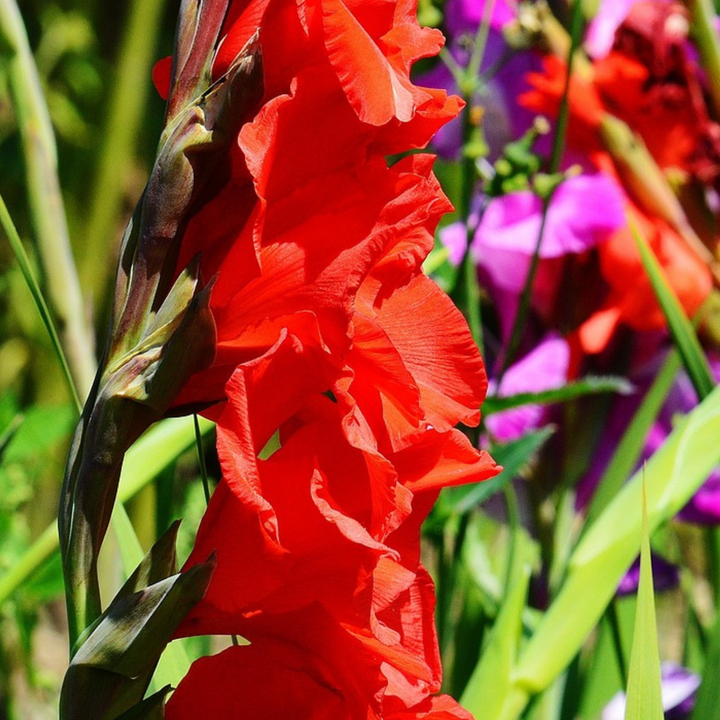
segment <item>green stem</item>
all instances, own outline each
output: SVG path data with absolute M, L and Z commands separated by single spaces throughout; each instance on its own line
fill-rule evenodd
M 522 531 L 518 502 L 514 486 L 511 481 L 505 486 L 504 491 L 510 536 L 508 546 L 508 555 L 504 588 L 506 598 L 511 589 L 511 584 L 516 560 L 516 556 L 519 551 L 520 538 Z
M 485 0 L 481 22 L 480 22 L 473 46 L 472 54 L 467 69 L 467 75 L 471 81 L 476 82 L 479 74 L 487 45 L 493 12 L 495 4 L 495 0 Z
M 25 157 L 29 208 L 46 290 L 50 305 L 58 322 L 60 339 L 79 395 L 84 398 L 92 384 L 95 372 L 94 341 L 92 332 L 86 320 L 86 312 L 71 248 L 57 170 L 57 153 L 53 131 L 35 63 L 30 49 L 20 13 L 15 0 L 0 0 L 0 47 L 6 61 L 6 72 Z
M 82 275 L 85 285 L 92 289 L 93 296 L 100 301 L 104 298 L 110 270 L 109 259 L 113 254 L 112 249 L 129 163 L 135 152 L 144 107 L 151 87 L 150 74 L 165 0 L 133 0 L 129 13 L 129 18 L 118 60 L 114 86 L 108 103 L 104 126 L 99 135 L 103 140 L 94 181 L 88 217 L 84 235 Z
M 75 386 L 68 362 L 65 356 L 54 321 L 33 271 L 31 264 L 2 196 L 0 196 L 0 222 L 7 236 L 14 254 L 49 336 L 62 370 L 63 375 L 78 413 L 82 411 L 82 404 Z

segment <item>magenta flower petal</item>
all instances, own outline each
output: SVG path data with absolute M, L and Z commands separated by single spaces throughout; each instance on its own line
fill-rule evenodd
M 544 258 L 559 257 L 572 253 L 579 253 L 591 248 L 608 238 L 613 231 L 624 225 L 624 200 L 622 192 L 615 181 L 602 174 L 570 176 L 556 191 L 549 209 L 539 255 Z M 485 248 L 495 248 L 532 255 L 534 251 L 540 229 L 542 208 L 540 199 L 528 190 L 493 199 L 488 205 L 474 239 L 473 246 L 482 264 Z
M 550 335 L 535 347 L 530 353 L 510 367 L 503 377 L 501 386 L 498 390 L 496 381 L 491 380 L 489 384 L 489 394 L 497 394 L 504 397 L 527 392 L 539 392 L 560 387 L 566 382 L 570 358 L 570 350 L 566 340 L 556 335 Z M 527 405 L 521 407 L 496 413 L 486 418 L 486 426 L 499 442 L 507 442 L 517 439 L 540 426 L 544 419 L 547 408 L 539 405 Z
M 461 264 L 467 248 L 467 229 L 464 223 L 460 222 L 455 222 L 443 228 L 439 233 L 439 238 L 442 244 L 449 252 L 448 260 L 452 265 L 457 266 Z
M 528 190 L 493 199 L 489 202 L 473 240 L 471 249 L 482 271 L 483 277 L 497 306 L 499 295 L 518 295 L 524 287 L 537 241 L 541 223 L 542 207 L 540 199 Z M 540 257 L 547 260 L 585 251 L 604 241 L 625 222 L 623 209 L 624 197 L 615 181 L 601 174 L 572 176 L 560 186 L 554 195 L 548 214 L 540 250 Z M 510 310 L 510 314 L 499 312 L 504 337 L 512 324 L 517 303 L 509 302 L 506 297 L 502 307 Z M 534 289 L 534 305 L 554 293 L 553 287 L 541 287 L 538 276 Z
M 720 473 L 716 469 L 686 505 L 678 514 L 677 518 L 685 522 L 701 525 L 720 525 Z

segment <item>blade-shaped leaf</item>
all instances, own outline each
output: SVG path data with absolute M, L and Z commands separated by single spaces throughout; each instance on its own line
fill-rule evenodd
M 700 400 L 704 399 L 712 390 L 715 385 L 707 360 L 691 323 L 686 316 L 682 307 L 664 277 L 662 269 L 653 253 L 632 222 L 630 227 L 640 254 L 642 262 L 664 315 L 674 342 L 681 356 L 686 369 Z
M 625 715 L 625 720 L 663 720 L 664 716 L 662 704 L 661 673 L 659 654 L 652 573 L 646 498 L 643 492 L 641 559 L 637 606 L 629 671 Z
M 488 415 L 521 406 L 530 404 L 543 405 L 568 401 L 589 395 L 604 393 L 617 393 L 625 395 L 630 394 L 633 390 L 633 385 L 624 378 L 611 376 L 587 376 L 581 380 L 569 383 L 562 387 L 535 393 L 521 393 L 504 397 L 500 396 L 488 396 L 483 404 L 483 414 Z
M 617 493 L 638 463 L 644 447 L 646 439 L 670 391 L 680 367 L 680 359 L 677 351 L 671 351 L 635 414 L 621 441 L 617 446 L 603 474 L 593 495 L 587 514 L 586 527 L 590 526 Z

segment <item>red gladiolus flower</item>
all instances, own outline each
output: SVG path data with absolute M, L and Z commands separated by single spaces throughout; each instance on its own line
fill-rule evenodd
M 263 96 L 251 115 L 237 125 L 237 138 L 184 229 L 176 264 L 177 274 L 198 254 L 203 278 L 215 278 L 208 304 L 218 336 L 214 363 L 191 378 L 173 405 L 209 406 L 218 424 L 218 452 L 224 477 L 212 497 L 186 569 L 215 552 L 218 561 L 208 592 L 184 620 L 177 634 L 239 634 L 252 643 L 197 662 L 167 706 L 167 717 L 252 717 L 432 719 L 469 718 L 450 698 L 432 698 L 441 686 L 441 666 L 433 618 L 433 585 L 420 560 L 420 527 L 443 486 L 489 478 L 500 469 L 453 427 L 459 423 L 477 425 L 487 383 L 482 360 L 459 310 L 421 270 L 440 217 L 451 208 L 432 172 L 432 157 L 417 154 L 390 165 L 385 156 L 425 146 L 436 129 L 456 115 L 461 103 L 443 92 L 415 87 L 408 77 L 414 60 L 438 53 L 443 36 L 418 26 L 414 0 L 311 0 L 295 3 L 253 0 L 231 3 L 212 70 L 219 79 L 252 42 L 262 58 Z M 166 65 L 155 71 L 155 83 L 169 85 Z
M 199 253 L 204 278 L 218 277 L 209 303 L 218 332 L 217 358 L 211 369 L 194 378 L 174 404 L 206 404 L 222 399 L 224 383 L 237 365 L 268 350 L 277 341 L 280 328 L 300 322 L 317 325 L 307 342 L 336 349 L 348 339 L 354 293 L 380 256 L 388 252 L 384 229 L 391 223 L 417 223 L 417 207 L 428 215 L 414 232 L 427 234 L 449 206 L 437 193 L 428 161 L 415 158 L 388 169 L 383 155 L 426 145 L 434 131 L 458 112 L 459 100 L 440 91 L 414 88 L 407 77 L 413 60 L 438 51 L 442 36 L 418 26 L 410 3 L 395 9 L 395 2 L 384 2 L 365 14 L 362 4 L 322 2 L 294 5 L 274 1 L 232 4 L 226 22 L 225 35 L 215 61 L 215 74 L 222 74 L 259 25 L 265 95 L 260 111 L 240 128 L 224 167 L 219 167 L 215 183 L 189 221 L 182 238 L 177 265 L 177 274 Z M 168 78 L 161 68 L 154 73 L 158 83 Z

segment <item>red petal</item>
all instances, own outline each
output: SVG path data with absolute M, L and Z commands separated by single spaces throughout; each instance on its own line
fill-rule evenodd
M 167 100 L 170 91 L 170 87 L 172 70 L 172 55 L 155 62 L 152 72 L 152 77 L 156 90 L 163 100 Z

